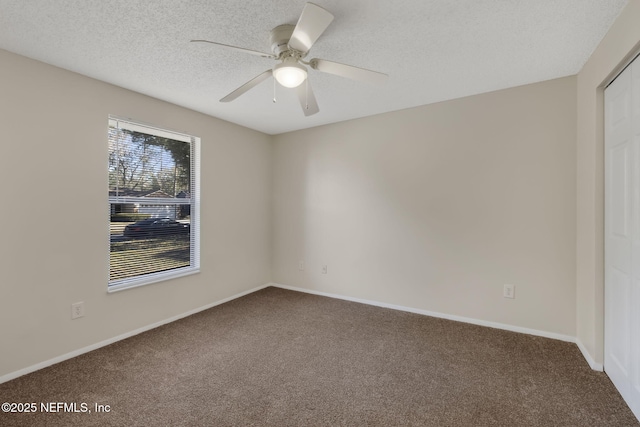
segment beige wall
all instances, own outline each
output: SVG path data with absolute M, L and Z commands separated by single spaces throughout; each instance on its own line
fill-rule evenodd
M 575 336 L 575 255 L 576 175 L 575 144 L 576 78 L 570 77 L 276 136 L 274 156 L 274 208 L 273 280 L 285 285 L 542 331 L 571 337 Z M 504 283 L 516 284 L 516 300 L 501 297 Z M 304 272 L 297 269 L 300 259 L 307 263 Z M 321 266 L 327 264 L 328 274 L 321 274 Z
M 577 80 L 577 272 L 577 338 L 597 364 L 602 364 L 604 351 L 604 247 L 603 232 L 604 228 L 603 115 L 603 87 L 620 71 L 622 66 L 628 62 L 630 55 L 640 52 L 640 0 L 631 0 L 578 75 Z
M 215 302 L 271 281 L 270 252 L 271 137 L 257 132 L 0 50 L 0 119 L 2 126 L 1 208 L 0 299 L 0 377 L 82 348 Z M 202 188 L 202 242 L 200 274 L 107 295 L 109 247 L 107 237 L 107 118 L 110 113 L 201 137 Z M 85 301 L 86 317 L 76 320 L 70 320 L 70 304 L 78 301 Z

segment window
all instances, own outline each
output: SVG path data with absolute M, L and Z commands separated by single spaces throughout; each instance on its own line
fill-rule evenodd
M 115 291 L 199 272 L 199 138 L 110 117 L 108 135 L 109 156 L 108 160 L 109 180 L 108 194 L 109 204 L 109 224 L 110 256 L 108 290 Z

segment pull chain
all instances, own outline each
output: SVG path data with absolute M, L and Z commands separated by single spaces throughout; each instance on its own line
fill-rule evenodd
M 273 103 L 275 103 L 277 102 L 276 95 L 276 80 L 274 76 L 273 81 Z
M 305 79 L 305 109 L 307 110 L 309 109 L 308 100 L 308 90 L 309 88 L 308 79 L 309 78 Z

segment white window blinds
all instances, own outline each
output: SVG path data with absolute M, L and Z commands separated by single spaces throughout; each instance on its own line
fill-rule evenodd
M 108 132 L 109 156 L 108 160 L 109 180 L 109 235 L 110 253 L 108 291 L 118 290 L 198 272 L 199 264 L 199 138 L 110 117 Z

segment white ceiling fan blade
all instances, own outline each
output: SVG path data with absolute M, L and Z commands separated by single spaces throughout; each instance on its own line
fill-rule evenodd
M 220 102 L 229 102 L 234 100 L 263 81 L 271 77 L 273 72 L 272 69 L 269 69 L 254 78 L 238 88 L 226 96 L 221 99 L 220 98 Z
M 266 58 L 277 58 L 274 55 L 249 49 L 234 46 L 206 40 L 191 40 L 190 42 L 208 43 L 219 46 L 229 49 L 241 52 L 259 56 Z
M 313 59 L 309 62 L 311 67 L 319 71 L 328 73 L 348 78 L 373 84 L 382 84 L 386 82 L 388 78 L 387 74 L 335 62 L 321 59 Z
M 298 51 L 305 53 L 309 51 L 311 47 L 319 37 L 327 28 L 334 18 L 332 14 L 323 8 L 312 3 L 307 3 L 305 6 L 288 43 L 289 47 Z
M 303 110 L 305 116 L 309 116 L 315 114 L 319 112 L 319 108 L 315 97 L 310 84 L 309 85 L 308 78 L 306 82 L 296 87 L 296 92 L 300 101 L 301 106 Z

